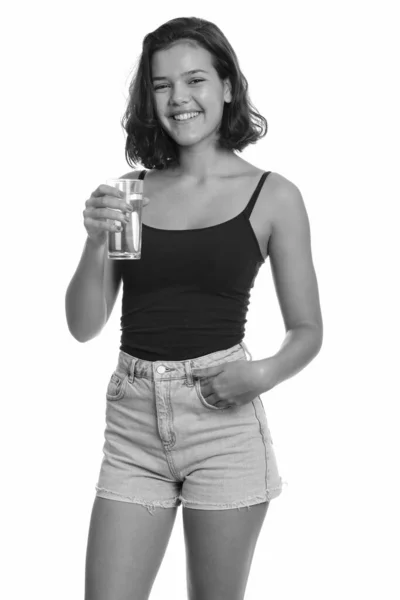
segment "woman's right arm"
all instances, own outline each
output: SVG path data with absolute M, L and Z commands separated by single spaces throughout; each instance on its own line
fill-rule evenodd
M 67 289 L 65 302 L 66 310 L 66 316 L 69 330 L 75 339 L 81 342 L 86 342 L 97 336 L 106 324 L 111 312 L 120 288 L 121 279 L 118 261 L 107 259 L 107 243 L 98 244 L 88 236 L 84 248 L 83 253 L 76 271 Z
M 106 219 L 123 219 L 123 213 L 115 213 L 115 209 L 120 209 L 125 205 L 116 188 L 109 188 L 105 186 L 99 186 L 86 203 L 85 218 L 85 224 L 88 234 L 80 261 L 76 270 L 66 291 L 65 304 L 67 323 L 70 332 L 76 340 L 83 343 L 92 339 L 98 335 L 106 324 L 111 313 L 120 289 L 121 281 L 121 266 L 117 260 L 108 259 L 107 253 L 107 231 L 113 226 Z M 127 178 L 134 178 L 138 175 L 134 172 L 123 176 Z M 144 206 L 150 201 L 145 198 Z

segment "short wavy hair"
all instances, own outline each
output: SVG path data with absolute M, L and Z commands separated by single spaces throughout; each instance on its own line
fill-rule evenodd
M 225 103 L 219 131 L 218 143 L 220 148 L 235 150 L 240 152 L 247 146 L 256 142 L 266 135 L 268 126 L 265 118 L 259 114 L 248 97 L 248 82 L 240 69 L 237 57 L 232 47 L 220 29 L 213 23 L 200 18 L 188 17 L 171 19 L 144 37 L 142 51 L 129 86 L 129 95 L 126 110 L 120 122 L 127 135 L 125 150 L 125 157 L 129 166 L 134 167 L 139 163 L 148 169 L 163 169 L 179 160 L 178 146 L 161 125 L 156 114 L 151 76 L 151 62 L 153 54 L 160 50 L 167 49 L 181 39 L 192 40 L 194 44 L 203 48 L 211 53 L 213 65 L 222 81 L 229 77 L 232 88 L 232 102 Z

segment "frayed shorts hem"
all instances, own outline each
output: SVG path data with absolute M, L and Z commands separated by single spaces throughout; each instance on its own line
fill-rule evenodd
M 222 510 L 246 508 L 250 509 L 251 506 L 270 501 L 280 495 L 282 491 L 282 486 L 278 486 L 278 487 L 266 489 L 263 494 L 254 496 L 247 499 L 229 503 L 202 503 L 195 501 L 189 501 L 180 496 L 180 498 L 182 505 L 188 508 L 203 510 Z
M 124 502 L 131 503 L 139 504 L 145 506 L 151 513 L 156 508 L 169 508 L 176 507 L 180 505 L 180 496 L 177 496 L 170 498 L 162 500 L 148 501 L 132 496 L 127 496 L 114 491 L 103 488 L 96 486 L 97 491 L 96 496 L 108 499 L 117 500 Z
M 224 510 L 245 508 L 250 509 L 250 506 L 270 501 L 280 495 L 282 491 L 282 484 L 280 486 L 266 490 L 263 494 L 235 502 L 227 503 L 204 503 L 188 500 L 179 495 L 174 497 L 162 500 L 147 501 L 133 496 L 128 496 L 103 488 L 96 486 L 97 491 L 96 496 L 104 498 L 143 505 L 151 514 L 157 508 L 170 508 L 177 507 L 181 504 L 186 508 L 202 510 Z

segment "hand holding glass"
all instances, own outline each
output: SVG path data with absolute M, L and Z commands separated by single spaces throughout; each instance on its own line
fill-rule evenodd
M 141 259 L 142 230 L 143 189 L 143 180 L 135 179 L 107 179 L 107 185 L 114 187 L 122 194 L 126 204 L 132 206 L 132 211 L 127 211 L 129 216 L 126 221 L 122 223 L 118 220 L 110 220 L 121 230 L 113 231 L 108 231 L 108 258 L 113 259 Z

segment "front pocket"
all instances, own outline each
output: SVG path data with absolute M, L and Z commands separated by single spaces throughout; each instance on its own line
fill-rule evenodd
M 126 386 L 128 378 L 128 374 L 124 375 L 120 374 L 115 371 L 111 376 L 110 380 L 108 384 L 106 395 L 107 400 L 112 401 L 117 401 L 122 399 L 125 393 Z
M 195 388 L 197 395 L 199 398 L 202 404 L 207 408 L 213 410 L 223 411 L 227 409 L 227 407 L 220 407 L 214 406 L 208 403 L 207 402 L 203 396 L 201 392 L 201 388 L 200 381 L 201 380 L 197 379 L 195 381 Z

